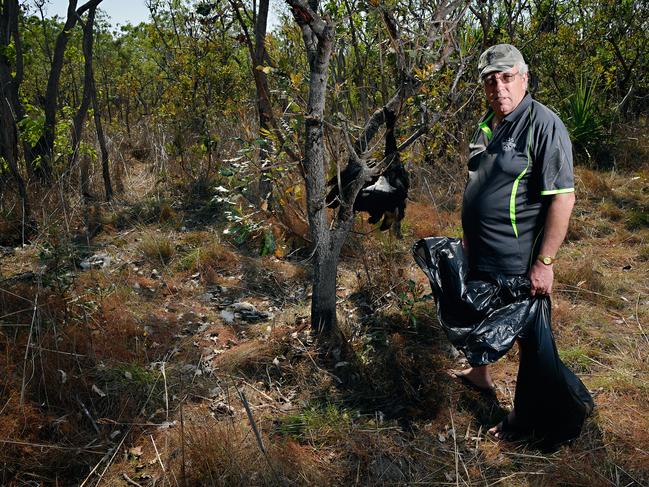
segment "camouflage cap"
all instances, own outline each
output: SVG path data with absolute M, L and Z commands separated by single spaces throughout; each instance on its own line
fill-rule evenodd
M 478 67 L 480 80 L 489 73 L 495 72 L 506 71 L 520 63 L 525 63 L 523 56 L 517 48 L 509 44 L 499 44 L 491 47 L 484 51 L 479 58 Z

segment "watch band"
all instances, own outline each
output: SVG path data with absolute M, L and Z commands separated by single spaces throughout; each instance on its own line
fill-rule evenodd
M 547 256 L 545 255 L 539 254 L 537 258 L 539 261 L 546 265 L 552 265 L 557 259 L 554 257 Z

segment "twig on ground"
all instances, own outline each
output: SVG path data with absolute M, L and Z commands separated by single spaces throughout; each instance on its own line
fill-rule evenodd
M 635 313 L 635 317 L 636 321 L 641 333 L 648 345 L 649 343 L 649 338 L 645 332 L 639 319 L 639 307 L 640 295 L 639 293 L 636 302 Z
M 122 473 L 122 476 L 126 482 L 130 485 L 137 487 L 142 487 L 142 485 L 135 481 L 130 478 L 126 473 Z
M 81 400 L 79 397 L 76 397 L 77 401 L 81 407 L 82 410 L 85 415 L 89 420 L 93 426 L 98 435 L 102 434 L 101 433 L 97 424 L 94 419 L 85 405 Z
M 24 446 L 27 446 L 35 448 L 41 448 L 54 449 L 64 451 L 71 451 L 87 453 L 96 454 L 101 454 L 105 452 L 101 451 L 97 451 L 86 448 L 66 447 L 57 445 L 49 444 L 37 443 L 14 440 L 6 439 L 0 439 L 0 443 L 5 444 Z
M 262 440 L 261 435 L 254 420 L 250 406 L 244 393 L 235 385 L 235 387 L 243 404 L 247 414 L 250 423 L 257 440 L 260 449 L 265 456 L 267 452 Z
M 161 367 L 161 373 L 163 378 L 164 388 L 164 396 L 165 404 L 166 418 L 165 418 L 168 422 L 169 416 L 169 408 L 168 391 L 166 374 L 165 367 L 166 362 L 163 361 Z
M 31 346 L 31 339 L 37 315 L 38 307 L 38 294 L 37 294 L 34 301 L 33 306 L 33 311 L 32 320 L 30 326 L 27 343 L 25 351 L 23 367 L 22 381 L 20 397 L 20 405 L 23 406 L 24 404 L 25 394 L 27 383 L 26 377 L 27 363 L 29 354 L 29 350 Z
M 166 471 L 163 463 L 156 445 L 153 435 L 150 435 L 150 438 L 153 445 L 157 460 L 162 469 L 164 475 L 165 473 L 166 475 Z
M 449 410 L 450 415 L 454 449 L 455 472 L 456 486 L 460 487 L 459 486 L 459 463 L 460 457 L 457 444 L 456 432 L 455 427 L 453 414 L 451 406 Z
M 268 455 L 268 453 L 263 443 L 261 435 L 259 430 L 254 419 L 250 406 L 244 393 L 235 384 L 235 388 L 237 391 L 246 411 L 248 419 L 255 435 L 259 447 L 267 462 L 269 467 L 273 474 L 277 482 L 277 483 L 281 485 L 280 479 Z

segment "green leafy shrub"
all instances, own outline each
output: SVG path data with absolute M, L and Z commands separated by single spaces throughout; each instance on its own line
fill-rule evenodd
M 591 159 L 593 153 L 597 152 L 600 148 L 602 144 L 601 140 L 604 133 L 604 128 L 599 113 L 599 109 L 600 101 L 597 97 L 598 89 L 598 82 L 596 78 L 588 81 L 583 75 L 577 83 L 574 93 L 568 97 L 564 108 L 563 119 L 570 134 L 573 143 L 578 151 L 584 152 Z

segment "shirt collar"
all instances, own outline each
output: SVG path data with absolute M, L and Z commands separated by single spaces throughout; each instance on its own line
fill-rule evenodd
M 524 112 L 529 106 L 532 102 L 532 98 L 530 93 L 528 92 L 524 97 L 519 104 L 511 113 L 504 117 L 503 122 L 513 122 L 519 119 Z M 479 125 L 485 122 L 490 120 L 493 113 L 493 110 L 490 106 L 488 110 L 485 114 L 479 121 Z

